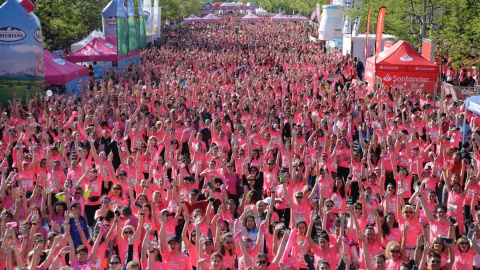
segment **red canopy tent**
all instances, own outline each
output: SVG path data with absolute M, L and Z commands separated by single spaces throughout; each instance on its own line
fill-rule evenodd
M 374 55 L 366 60 L 365 79 L 371 87 L 380 80 L 383 85 L 390 86 L 397 86 L 406 84 L 406 88 L 412 90 L 416 90 L 423 84 L 423 89 L 430 93 L 434 93 L 435 84 L 438 78 L 439 70 L 439 66 L 429 61 L 422 56 L 404 41 L 399 41 L 391 47 L 380 53 L 376 61 Z
M 84 62 L 103 61 L 116 62 L 118 61 L 116 44 L 112 44 L 98 37 L 97 37 L 92 39 L 92 40 L 79 50 L 67 56 L 67 60 L 71 62 Z
M 84 77 L 88 77 L 88 68 L 69 62 L 59 58 L 55 55 L 47 50 L 44 50 L 45 75 L 46 85 L 50 85 L 54 84 L 59 85 L 64 85 L 78 78 Z

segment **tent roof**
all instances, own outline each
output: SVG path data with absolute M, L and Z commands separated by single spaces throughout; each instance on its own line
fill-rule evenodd
M 202 21 L 202 18 L 199 17 L 193 14 L 191 14 L 191 15 L 183 20 L 183 22 L 198 22 Z
M 189 15 L 186 19 L 199 19 L 199 17 L 193 14 Z
M 243 4 L 241 3 L 228 2 L 225 2 L 219 6 L 243 6 Z
M 104 61 L 110 61 L 117 62 L 117 49 L 115 45 L 108 42 L 100 38 L 96 37 L 78 51 L 67 56 L 67 60 L 73 62 L 81 62 Z
M 79 50 L 92 40 L 93 38 L 97 37 L 104 38 L 104 34 L 102 32 L 95 30 L 93 30 L 88 36 L 81 40 L 71 45 L 71 48 L 72 52 L 75 52 Z
M 219 21 L 222 20 L 218 17 L 212 14 L 209 14 L 201 19 L 204 21 Z
M 438 65 L 429 61 L 422 56 L 416 51 L 404 40 L 399 41 L 391 47 L 380 53 L 376 61 L 376 69 L 380 70 L 399 71 L 426 72 L 438 72 Z M 366 60 L 372 64 L 375 63 L 375 55 Z
M 474 113 L 478 115 L 480 115 L 480 96 L 472 96 L 474 97 L 470 97 L 466 98 L 465 105 L 465 109 Z
M 68 84 L 67 83 L 78 78 L 84 77 L 88 77 L 88 68 L 69 62 L 57 57 L 56 55 L 45 49 L 44 52 L 45 76 L 46 84 L 49 85 L 55 84 L 60 85 Z
M 305 21 L 309 19 L 307 18 L 300 13 L 298 13 L 296 14 L 291 16 L 292 19 L 296 20 Z
M 256 15 L 252 13 L 250 14 L 248 14 L 242 17 L 242 19 L 262 19 Z

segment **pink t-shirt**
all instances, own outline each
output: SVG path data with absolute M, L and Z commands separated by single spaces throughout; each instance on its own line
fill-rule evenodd
M 338 263 L 337 253 L 341 253 L 334 247 L 336 246 L 332 245 L 324 252 L 319 246 L 315 246 L 313 249 L 314 255 L 314 265 L 318 265 L 319 261 L 325 260 L 332 266 L 336 266 Z
M 440 221 L 436 220 L 434 220 L 434 221 L 430 223 L 430 239 L 432 239 L 439 236 L 442 237 L 448 237 L 449 228 L 450 224 L 449 221 L 446 220 L 444 224 L 442 225 Z
M 455 248 L 455 260 L 452 267 L 452 270 L 460 270 L 473 269 L 473 262 L 475 255 L 475 251 L 471 248 L 466 252 L 462 252 L 457 248 Z
M 395 261 L 391 259 L 388 259 L 386 262 L 385 269 L 388 270 L 396 270 L 400 269 L 400 266 L 403 261 L 400 259 Z
M 189 257 L 186 255 L 182 253 L 174 254 L 171 252 L 167 250 L 166 252 L 161 254 L 167 269 L 170 270 L 190 270 L 192 269 L 192 265 Z

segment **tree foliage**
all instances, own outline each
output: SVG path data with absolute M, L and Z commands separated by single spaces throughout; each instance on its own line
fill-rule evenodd
M 360 32 L 366 32 L 366 20 L 368 9 L 371 8 L 371 25 L 370 33 L 375 33 L 378 10 L 383 6 L 387 8 L 384 31 L 386 33 L 394 35 L 400 39 L 405 40 L 416 48 L 420 46 L 423 37 L 433 40 L 438 46 L 436 52 L 436 56 L 450 56 L 452 63 L 455 68 L 460 68 L 468 66 L 474 63 L 474 57 L 480 55 L 480 18 L 478 14 L 480 11 L 480 1 L 476 0 L 365 0 L 363 5 L 362 22 L 360 26 Z M 424 23 L 426 32 L 422 35 L 421 29 Z M 425 3 L 425 13 L 424 10 L 424 1 Z
M 101 12 L 110 0 L 77 0 L 73 1 L 69 0 L 31 0 L 36 6 L 34 13 L 39 17 L 42 27 L 44 38 L 45 48 L 53 50 L 68 48 L 70 44 L 82 38 L 95 29 L 102 30 L 102 25 Z M 202 4 L 201 0 L 159 0 L 159 5 L 162 6 L 162 20 L 174 20 L 182 16 L 182 10 L 184 14 L 196 13 L 202 8 Z M 138 0 L 134 0 L 134 7 L 137 8 L 138 4 Z M 5 1 L 7 0 L 0 0 L 0 7 Z
M 400 39 L 405 40 L 415 48 L 419 48 L 423 37 L 433 40 L 439 45 L 436 52 L 438 56 L 450 56 L 453 66 L 459 68 L 470 65 L 478 61 L 473 59 L 480 55 L 480 7 L 480 0 L 363 0 L 363 7 L 360 13 L 354 9 L 345 9 L 345 14 L 350 14 L 352 18 L 357 16 L 361 18 L 359 29 L 361 33 L 366 33 L 366 21 L 368 9 L 371 8 L 371 14 L 370 33 L 375 33 L 378 10 L 384 5 L 387 9 L 385 20 L 384 33 L 395 35 Z M 298 0 L 294 1 L 286 0 L 257 0 L 256 4 L 273 13 L 282 10 L 291 15 L 294 10 L 308 16 L 315 8 L 317 2 L 323 5 L 328 4 L 329 0 Z M 425 24 L 425 32 L 421 34 L 423 24 Z

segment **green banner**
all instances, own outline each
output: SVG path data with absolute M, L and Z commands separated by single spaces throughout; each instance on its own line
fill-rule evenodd
M 148 17 L 148 13 L 144 13 L 143 8 L 142 0 L 139 0 L 138 3 L 139 23 L 139 44 L 140 48 L 145 49 L 147 45 L 146 32 L 146 20 Z
M 127 21 L 126 4 L 123 0 L 117 0 L 117 16 L 116 23 L 117 45 L 117 54 L 120 55 L 128 55 L 129 53 L 128 40 Z
M 132 0 L 128 0 L 127 3 L 127 11 L 128 39 L 128 43 L 129 51 L 138 51 L 139 47 L 138 40 L 137 26 L 135 18 L 135 11 Z

